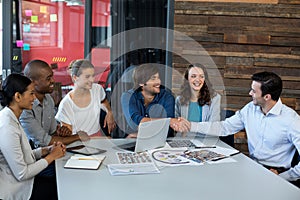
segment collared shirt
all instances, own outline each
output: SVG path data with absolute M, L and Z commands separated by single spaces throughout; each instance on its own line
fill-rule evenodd
M 175 100 L 173 95 L 163 87 L 161 85 L 160 93 L 156 94 L 152 102 L 146 107 L 144 104 L 144 98 L 140 90 L 134 90 L 132 89 L 122 94 L 121 101 L 123 112 L 125 117 L 128 124 L 132 130 L 132 132 L 137 132 L 138 126 L 141 121 L 144 117 L 155 118 L 174 118 Z
M 223 136 L 235 133 L 245 128 L 247 135 L 249 152 L 251 158 L 264 165 L 278 167 L 290 168 L 289 170 L 280 174 L 280 176 L 290 181 L 300 179 L 300 163 L 291 169 L 291 163 L 296 150 L 300 151 L 300 116 L 292 109 L 283 104 L 280 99 L 278 101 L 268 113 L 264 114 L 261 110 L 260 106 L 257 106 L 250 102 L 233 116 L 221 122 L 216 122 L 210 123 L 206 122 L 200 123 L 191 123 L 191 131 L 199 132 L 205 134 Z
M 33 150 L 31 148 L 24 132 L 18 120 L 12 111 L 7 106 L 4 109 L 0 111 L 0 199 L 28 199 L 31 195 L 34 180 L 34 176 L 35 176 L 48 166 L 48 162 L 44 159 L 36 160 L 42 157 L 42 149 L 40 148 Z
M 54 102 L 50 94 L 46 94 L 43 100 L 42 105 L 38 99 L 35 99 L 33 106 L 31 110 L 23 110 L 23 111 L 20 117 L 20 121 L 28 138 L 29 139 L 33 141 L 36 147 L 41 146 L 48 146 L 51 140 L 51 136 L 55 133 L 57 125 L 57 123 L 55 119 L 55 107 Z

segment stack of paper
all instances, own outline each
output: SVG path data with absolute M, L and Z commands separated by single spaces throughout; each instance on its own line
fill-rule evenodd
M 110 171 L 111 175 L 129 175 L 146 174 L 156 174 L 161 172 L 159 170 L 154 163 L 140 163 L 138 164 L 112 164 L 108 165 L 109 173 Z
M 65 165 L 64 168 L 82 169 L 98 169 L 103 160 L 104 160 L 105 156 L 103 155 L 86 156 L 75 154 L 75 155 L 70 157 L 70 158 Z

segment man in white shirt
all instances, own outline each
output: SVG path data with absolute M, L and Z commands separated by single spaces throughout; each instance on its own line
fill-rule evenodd
M 295 181 L 300 180 L 300 166 L 299 161 L 296 166 L 292 167 L 291 163 L 296 151 L 300 152 L 300 116 L 292 109 L 283 104 L 280 99 L 280 95 L 282 91 L 282 81 L 280 77 L 274 73 L 270 72 L 261 72 L 253 75 L 251 89 L 249 93 L 253 100 L 236 113 L 232 117 L 220 122 L 190 122 L 180 117 L 178 124 L 172 124 L 173 128 L 178 131 L 191 131 L 211 135 L 224 136 L 232 134 L 244 129 L 246 130 L 250 157 L 288 181 Z

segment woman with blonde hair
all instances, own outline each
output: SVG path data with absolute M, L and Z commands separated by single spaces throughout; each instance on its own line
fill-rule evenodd
M 74 134 L 80 131 L 86 132 L 89 136 L 103 136 L 104 134 L 103 128 L 107 128 L 109 134 L 111 133 L 115 127 L 115 123 L 114 119 L 109 102 L 106 98 L 106 94 L 102 86 L 98 84 L 94 83 L 94 78 L 95 72 L 94 67 L 90 61 L 82 59 L 78 59 L 80 60 L 75 60 L 70 63 L 70 68 L 72 79 L 74 83 L 74 89 L 67 94 L 62 100 L 59 106 L 58 111 L 55 118 L 63 125 L 68 127 Z M 100 128 L 100 114 L 101 110 L 105 110 L 106 114 L 103 124 L 105 125 Z

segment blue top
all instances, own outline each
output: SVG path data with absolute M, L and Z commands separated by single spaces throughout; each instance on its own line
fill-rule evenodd
M 128 125 L 131 130 L 126 133 L 137 132 L 139 124 L 144 117 L 155 118 L 174 118 L 175 101 L 174 97 L 170 91 L 161 86 L 160 91 L 154 98 L 152 102 L 146 107 L 144 105 L 144 98 L 142 94 L 140 89 L 134 90 L 132 89 L 127 91 L 122 94 L 121 101 L 123 111 L 126 121 Z M 169 134 L 171 132 L 169 129 Z
M 220 121 L 220 116 L 221 110 L 220 112 L 221 101 L 221 97 L 218 93 L 214 93 L 216 94 L 212 97 L 211 102 L 208 106 L 208 104 L 203 105 L 202 108 L 202 114 L 201 112 L 202 117 L 201 121 L 203 122 Z M 175 117 L 182 117 L 186 119 L 188 118 L 189 106 L 190 101 L 188 104 L 182 104 L 181 101 L 182 96 L 177 96 L 176 100 L 175 101 Z
M 197 122 L 201 122 L 202 120 L 202 106 L 200 106 L 198 102 L 191 102 L 189 103 L 188 114 L 188 121 Z
M 278 175 L 291 182 L 300 178 L 300 162 L 295 167 L 291 168 L 291 163 L 296 150 L 300 151 L 300 117 L 294 110 L 283 104 L 280 99 L 278 101 L 266 115 L 261 110 L 260 106 L 255 106 L 252 101 L 245 106 L 233 116 L 221 122 L 203 122 L 199 123 L 195 122 L 191 122 L 191 131 L 212 135 L 224 136 L 232 134 L 244 129 L 245 128 L 247 134 L 248 146 L 251 158 L 262 164 L 275 167 L 279 167 L 290 168 L 290 169 Z

